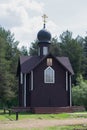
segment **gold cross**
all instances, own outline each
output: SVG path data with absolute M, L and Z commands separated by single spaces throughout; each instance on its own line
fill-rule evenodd
M 46 18 L 48 18 L 46 14 L 45 14 L 42 16 L 44 24 L 44 28 L 45 28 Z

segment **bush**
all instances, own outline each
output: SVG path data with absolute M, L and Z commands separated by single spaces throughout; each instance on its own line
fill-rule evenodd
M 4 101 L 0 100 L 0 108 L 5 108 L 3 107 L 9 108 L 18 106 L 18 98 L 16 97 L 14 98 L 13 98 L 10 100 Z
M 72 96 L 73 104 L 76 105 L 83 105 L 87 110 L 87 81 L 84 81 L 81 75 L 77 80 L 77 85 L 75 86 L 73 86 L 72 91 Z

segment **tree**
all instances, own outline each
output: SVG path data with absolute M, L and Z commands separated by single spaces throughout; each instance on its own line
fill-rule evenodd
M 87 56 L 87 35 L 84 39 L 84 54 L 86 58 Z
M 17 97 L 17 82 L 16 76 L 17 64 L 18 58 L 20 54 L 19 50 L 17 49 L 18 41 L 15 41 L 14 36 L 10 31 L 6 31 L 4 28 L 0 27 L 0 98 L 3 104 L 7 104 L 11 102 L 15 97 Z
M 68 43 L 72 40 L 72 32 L 71 32 L 67 30 L 68 31 L 63 32 L 60 36 L 61 43 L 64 45 Z
M 83 75 L 86 80 L 87 80 L 87 35 L 84 39 L 83 50 L 83 56 L 82 65 Z
M 29 54 L 32 55 L 38 55 L 38 41 L 36 39 L 35 41 L 31 43 L 31 46 L 29 50 Z
M 61 36 L 60 34 L 61 45 L 60 45 L 62 52 L 62 56 L 65 56 L 69 57 L 71 63 L 75 74 L 74 79 L 75 80 L 81 72 L 81 68 L 82 56 L 82 51 L 83 49 L 81 44 L 79 40 L 76 39 L 78 38 L 74 39 L 72 37 L 72 33 L 68 31 L 64 32 L 63 32 Z
M 23 46 L 22 46 L 20 50 L 21 54 L 27 56 L 28 56 L 28 52 L 27 47 Z
M 86 110 L 87 108 L 87 85 L 86 81 L 84 81 L 81 75 L 77 78 L 77 83 L 79 83 L 75 86 L 73 86 L 72 90 L 72 94 L 73 104 L 76 105 L 80 105 L 81 107 L 81 105 L 85 106 Z
M 58 39 L 59 38 L 56 37 L 52 38 L 51 42 L 50 51 L 53 55 L 57 56 L 61 56 L 61 52 L 60 43 L 59 44 Z

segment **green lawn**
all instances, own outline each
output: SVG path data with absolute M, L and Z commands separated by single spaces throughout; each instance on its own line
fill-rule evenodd
M 86 118 L 87 118 L 87 112 L 79 112 L 77 113 L 68 113 L 54 114 L 35 114 L 23 113 L 19 113 L 19 120 L 24 119 L 61 119 L 74 118 L 83 118 L 81 117 Z M 9 114 L 3 114 L 3 111 L 0 110 L 0 121 L 7 120 L 15 120 L 16 118 L 16 117 L 15 113 L 10 115 L 9 117 Z
M 43 128 L 34 128 L 30 130 L 76 130 L 74 129 L 79 130 L 87 130 L 87 126 L 79 125 L 73 125 L 75 126 L 71 125 L 73 126 L 60 126 L 48 127 L 41 129 Z M 26 130 L 27 130 L 27 129 L 26 128 Z
M 76 112 L 74 113 L 68 113 L 54 114 L 35 114 L 21 113 L 19 115 L 19 120 L 28 119 L 60 119 L 75 118 L 87 118 L 87 112 L 77 112 L 79 113 Z M 79 129 L 84 130 L 85 129 L 86 130 L 87 129 L 87 125 L 83 126 L 85 125 L 76 125 L 72 126 L 56 126 L 52 127 L 38 128 L 33 128 L 29 130 L 70 130 Z M 8 112 L 7 114 L 3 114 L 3 112 L 4 111 L 0 110 L 0 121 L 2 122 L 6 121 L 6 122 L 10 120 L 14 121 L 15 119 L 15 114 L 11 114 L 11 116 L 9 116 Z M 10 130 L 27 130 L 29 129 L 21 128 L 11 128 L 13 129 L 9 129 Z M 9 130 L 7 129 L 9 128 L 5 129 L 7 130 Z
M 70 115 L 66 113 L 58 114 L 33 114 L 23 113 L 19 113 L 19 120 L 24 119 L 65 119 L 70 117 Z M 0 114 L 0 119 L 1 121 L 6 120 L 15 120 L 16 116 L 15 114 L 11 114 L 9 117 L 9 114 Z
M 72 125 L 70 126 L 55 126 L 51 127 L 39 128 L 31 128 L 30 130 L 87 130 L 87 126 L 79 125 Z M 28 130 L 30 129 L 24 128 L 14 128 L 10 129 L 5 129 L 8 130 Z

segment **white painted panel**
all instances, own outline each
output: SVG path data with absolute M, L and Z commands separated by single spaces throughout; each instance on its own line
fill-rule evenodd
M 26 74 L 24 74 L 24 107 L 26 107 Z
M 23 84 L 23 73 L 21 71 L 20 76 L 20 83 Z
M 33 71 L 31 71 L 31 91 L 33 91 Z
M 66 91 L 68 91 L 68 71 L 66 71 Z
M 70 106 L 72 106 L 72 94 L 71 83 L 71 75 L 69 76 L 70 88 Z

